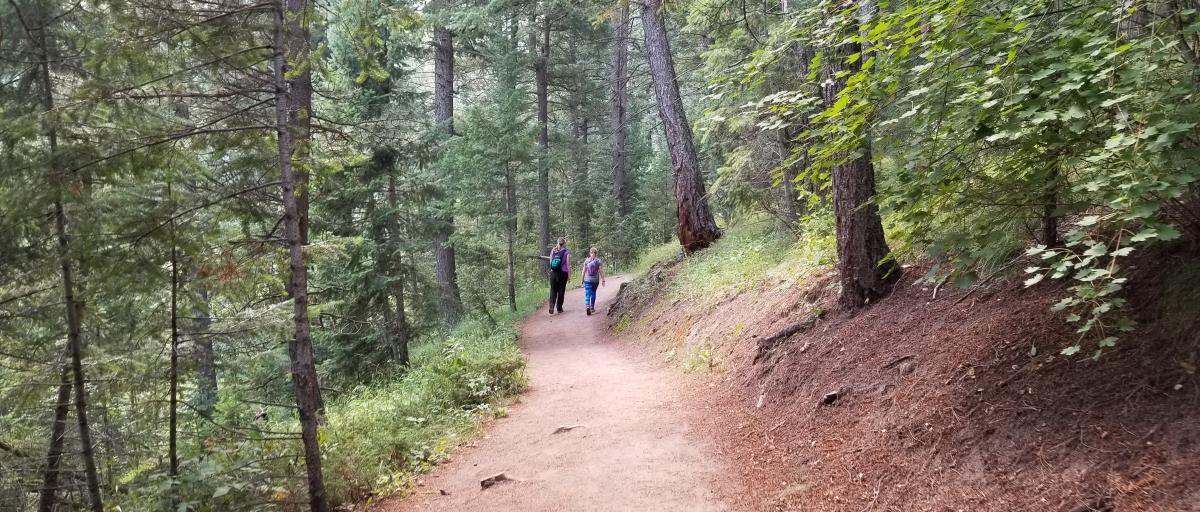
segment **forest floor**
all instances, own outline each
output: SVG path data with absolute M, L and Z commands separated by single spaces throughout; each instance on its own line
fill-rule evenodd
M 751 510 L 835 512 L 895 511 L 1200 512 L 1200 286 L 1200 260 L 1180 246 L 1165 246 L 1136 260 L 1128 293 L 1131 315 L 1141 326 L 1098 359 L 1062 357 L 1058 352 L 1079 336 L 1049 309 L 1066 291 L 1060 286 L 1023 287 L 1020 276 L 965 290 L 929 286 L 918 282 L 927 269 L 910 266 L 891 297 L 855 313 L 836 311 L 836 275 L 820 265 L 798 276 L 786 271 L 801 265 L 785 257 L 777 265 L 755 261 L 750 278 L 722 281 L 750 252 L 753 240 L 731 238 L 693 258 L 660 262 L 626 288 L 608 320 L 624 341 L 649 343 L 645 348 L 710 374 L 706 392 L 693 398 L 696 407 L 722 411 L 701 416 L 695 426 L 735 463 L 729 478 L 744 482 Z M 807 326 L 791 336 L 772 336 L 802 324 Z
M 638 346 L 618 342 L 609 331 L 603 314 L 584 315 L 582 290 L 569 291 L 565 313 L 552 316 L 541 310 L 523 324 L 522 344 L 528 359 L 529 390 L 504 416 L 486 427 L 487 434 L 420 481 L 413 496 L 385 501 L 372 509 L 384 512 L 423 511 L 697 511 L 744 510 L 748 507 L 726 498 L 746 496 L 737 479 L 727 478 L 729 468 L 712 443 L 695 428 L 705 411 L 692 405 L 698 382 L 669 368 Z M 622 280 L 612 278 L 598 293 L 602 311 L 614 296 Z M 483 489 L 481 481 L 502 473 L 507 478 Z

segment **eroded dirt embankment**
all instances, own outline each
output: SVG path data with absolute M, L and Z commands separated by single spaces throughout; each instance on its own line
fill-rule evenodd
M 740 478 L 750 483 L 752 499 L 762 510 L 879 511 L 1200 511 L 1200 393 L 1196 372 L 1200 348 L 1200 257 L 1166 249 L 1142 259 L 1128 296 L 1141 327 L 1098 361 L 1060 357 L 1059 350 L 1078 336 L 1048 309 L 1065 291 L 1048 286 L 1025 290 L 1019 282 L 994 281 L 988 286 L 967 290 L 935 289 L 913 284 L 924 271 L 910 268 L 894 295 L 853 315 L 832 310 L 836 287 L 830 275 L 809 275 L 800 282 L 776 281 L 715 297 L 684 300 L 666 291 L 677 268 L 661 264 L 629 289 L 610 316 L 610 327 L 633 338 L 649 337 L 669 356 L 691 367 L 698 358 L 713 369 L 712 382 L 694 395 L 698 407 L 721 413 L 706 414 L 705 429 L 735 461 Z M 767 344 L 760 342 L 809 318 L 812 325 Z

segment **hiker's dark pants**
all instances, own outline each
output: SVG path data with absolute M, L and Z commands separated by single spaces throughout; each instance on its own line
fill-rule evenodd
M 561 271 L 551 270 L 550 279 L 550 286 L 549 309 L 562 312 L 565 295 L 566 286 L 568 281 L 568 273 Z

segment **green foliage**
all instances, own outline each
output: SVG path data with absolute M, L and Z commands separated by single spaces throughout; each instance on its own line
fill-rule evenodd
M 683 300 L 714 301 L 723 290 L 795 285 L 836 258 L 829 186 L 831 168 L 869 147 L 875 168 L 878 197 L 896 257 L 931 262 L 930 281 L 965 284 L 1023 265 L 1030 286 L 1057 280 L 1069 291 L 1055 308 L 1080 331 L 1063 353 L 1099 355 L 1133 326 L 1124 311 L 1130 257 L 1161 241 L 1200 234 L 1196 132 L 1200 15 L 1176 2 L 1000 0 L 732 2 L 666 1 L 680 81 L 713 202 L 729 233 L 712 248 L 680 261 L 670 288 L 635 282 L 630 293 L 670 293 Z M 0 440 L 27 456 L 0 449 L 0 509 L 30 509 L 47 449 L 65 346 L 61 259 L 73 268 L 83 321 L 84 364 L 107 502 L 127 510 L 273 509 L 302 495 L 286 343 L 293 329 L 281 232 L 271 51 L 272 10 L 200 3 L 16 1 L 0 2 L 0 318 Z M 311 60 L 288 65 L 314 71 L 314 137 L 308 142 L 311 210 L 307 257 L 315 347 L 329 418 L 322 439 L 331 491 L 339 501 L 359 501 L 372 492 L 400 490 L 523 384 L 514 322 L 541 302 L 545 268 L 528 257 L 539 253 L 533 68 L 545 19 L 551 24 L 547 170 L 553 237 L 567 235 L 578 254 L 596 244 L 612 268 L 645 269 L 678 255 L 672 174 L 638 44 L 631 49 L 626 156 L 631 210 L 622 220 L 614 216 L 607 122 L 608 21 L 614 5 L 602 2 L 427 2 L 336 0 L 314 10 Z M 433 125 L 429 105 L 430 31 L 435 24 L 451 27 L 457 49 L 454 134 Z M 470 319 L 457 328 L 441 324 L 432 250 L 434 235 L 452 225 L 460 288 Z M 165 460 L 172 262 L 178 269 L 180 475 L 171 479 Z M 60 254 L 53 219 L 55 202 L 65 207 L 69 243 Z M 696 366 L 712 366 L 712 354 L 703 346 L 689 356 Z M 827 104 L 822 87 L 839 78 L 847 85 Z M 82 467 L 77 446 L 68 446 L 65 467 Z M 402 367 L 402 337 L 412 345 L 412 366 Z M 1169 286 L 1163 296 L 1188 303 L 1190 294 Z M 62 494 L 76 500 L 81 483 L 74 477 Z M 515 312 L 505 309 L 510 282 L 517 291 Z
M 629 270 L 632 274 L 639 275 L 644 274 L 650 267 L 657 263 L 667 261 L 673 258 L 681 257 L 682 251 L 676 242 L 668 242 L 647 249 L 640 254 L 635 263 Z
M 399 377 L 355 391 L 350 396 L 331 405 L 327 438 L 323 444 L 332 495 L 338 502 L 360 502 L 375 494 L 411 490 L 413 474 L 428 470 L 433 464 L 445 459 L 452 448 L 465 437 L 476 432 L 481 418 L 495 413 L 504 399 L 524 389 L 524 361 L 517 344 L 519 315 L 509 315 L 493 328 L 480 321 L 472 321 L 462 325 L 443 341 L 424 344 L 414 354 L 412 368 Z M 524 294 L 522 313 L 529 313 L 541 300 L 530 301 L 528 297 L 542 295 L 539 291 Z
M 897 178 L 902 187 L 893 192 L 901 218 L 917 230 L 931 228 L 928 202 L 976 205 L 987 213 L 964 226 L 970 231 L 951 241 L 960 270 L 977 261 L 998 261 L 1006 256 L 993 241 L 1020 228 L 1020 223 L 1046 216 L 1077 221 L 1058 247 L 1058 233 L 1040 233 L 1043 242 L 1026 253 L 1043 260 L 1027 284 L 1033 285 L 1044 277 L 1073 279 L 1072 294 L 1055 308 L 1067 311 L 1067 320 L 1080 322 L 1079 333 L 1090 336 L 1099 350 L 1112 346 L 1118 332 L 1128 330 L 1130 324 L 1115 314 L 1125 302 L 1117 296 L 1125 282 L 1118 260 L 1149 239 L 1172 239 L 1174 230 L 1158 220 L 1164 199 L 1181 197 L 1199 174 L 1184 139 L 1200 113 L 1186 101 L 1194 91 L 1189 69 L 1162 58 L 1175 43 L 1156 36 L 1130 38 L 1113 29 L 1129 15 L 1099 4 L 1075 9 L 1051 22 L 1040 15 L 1042 3 L 1019 3 L 1007 15 L 975 18 L 969 5 L 946 9 L 936 36 L 927 41 L 919 58 L 927 62 L 913 79 L 925 86 L 903 94 L 911 110 L 879 124 L 900 123 L 908 115 L 913 132 L 937 130 L 931 134 L 948 142 L 905 152 L 909 163 Z M 963 59 L 966 42 L 990 49 L 969 68 L 949 70 L 934 63 Z M 973 151 L 973 159 L 965 164 L 945 157 L 946 152 L 958 153 Z M 951 133 L 973 133 L 967 140 L 953 140 Z
M 1046 277 L 1070 280 L 1072 296 L 1059 305 L 1069 320 L 1080 322 L 1080 334 L 1100 349 L 1109 347 L 1130 322 L 1121 320 L 1119 294 L 1125 282 L 1119 262 L 1141 244 L 1178 235 L 1165 219 L 1168 207 L 1178 207 L 1191 192 L 1200 173 L 1191 136 L 1200 113 L 1194 105 L 1195 82 L 1190 50 L 1179 46 L 1189 39 L 1196 13 L 1180 12 L 1174 22 L 1118 7 L 1117 2 L 1094 2 L 1064 7 L 1047 16 L 1059 4 L 1041 0 L 1013 0 L 998 9 L 992 1 L 879 2 L 871 13 L 852 2 L 815 1 L 805 4 L 791 21 L 782 23 L 784 35 L 764 43 L 740 69 L 714 78 L 720 98 L 737 97 L 749 107 L 715 116 L 727 125 L 743 126 L 728 119 L 760 118 L 760 130 L 794 129 L 801 144 L 796 158 L 809 163 L 797 179 L 825 181 L 829 167 L 855 155 L 867 141 L 876 160 L 880 202 L 903 257 L 924 253 L 934 261 L 930 280 L 972 284 L 981 272 L 994 273 L 1025 253 L 1039 261 L 1029 268 L 1031 286 Z M 798 48 L 814 52 L 807 77 L 782 90 L 770 84 Z M 818 96 L 821 81 L 843 77 L 848 85 L 827 105 Z M 755 154 L 757 147 L 729 155 Z M 1064 235 L 1057 227 L 1074 224 Z M 853 43 L 854 53 L 840 51 Z
M 769 218 L 764 216 L 739 217 L 733 225 L 726 227 L 722 239 L 708 249 L 686 257 L 680 256 L 677 244 L 666 244 L 648 250 L 642 254 L 634 273 L 642 276 L 654 264 L 680 258 L 674 277 L 661 293 L 669 293 L 681 299 L 709 303 L 718 301 L 731 291 L 743 291 L 757 289 L 768 283 L 781 281 L 799 285 L 813 272 L 828 267 L 833 259 L 832 219 L 827 215 L 813 215 L 802 224 L 802 230 L 807 236 L 795 241 L 779 237 L 774 231 Z M 659 288 L 642 278 L 630 284 L 632 294 L 647 293 L 660 293 Z
M 702 373 L 708 373 L 713 371 L 718 364 L 715 354 L 713 352 L 714 348 L 709 344 L 694 346 L 688 346 L 685 367 L 689 372 Z
M 415 347 L 410 368 L 367 384 L 361 384 L 328 404 L 329 412 L 321 443 L 330 500 L 335 503 L 358 503 L 378 495 L 411 490 L 414 476 L 446 458 L 457 444 L 477 432 L 481 420 L 498 412 L 506 399 L 525 389 L 524 360 L 517 343 L 518 323 L 523 316 L 541 305 L 541 289 L 523 291 L 520 312 L 498 315 L 495 327 L 478 319 L 465 322 L 443 338 L 431 337 Z M 219 408 L 226 424 L 240 423 L 257 424 L 244 440 L 229 445 L 219 440 L 228 433 L 207 426 L 204 441 L 184 454 L 180 479 L 173 484 L 152 458 L 122 475 L 118 484 L 131 492 L 114 500 L 113 504 L 137 510 L 147 509 L 173 495 L 182 498 L 189 510 L 216 511 L 247 503 L 262 503 L 261 509 L 273 509 L 279 503 L 305 494 L 294 479 L 280 477 L 294 468 L 301 448 L 289 438 L 268 433 L 298 430 L 291 408 L 269 407 L 247 412 L 237 396 L 227 395 Z

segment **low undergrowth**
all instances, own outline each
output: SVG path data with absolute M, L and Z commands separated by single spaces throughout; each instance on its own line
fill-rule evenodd
M 520 319 L 542 304 L 541 289 L 527 289 L 520 295 L 517 312 L 506 311 L 495 315 L 495 326 L 483 319 L 468 319 L 444 339 L 415 347 L 411 368 L 401 377 L 378 386 L 363 387 L 332 406 L 324 447 L 331 496 L 335 502 L 361 502 L 375 495 L 405 492 L 411 488 L 414 475 L 445 459 L 455 445 L 479 431 L 482 419 L 504 415 L 504 401 L 520 392 L 526 387 L 525 362 L 518 345 Z
M 798 239 L 781 238 L 775 229 L 774 218 L 746 216 L 725 227 L 723 235 L 712 247 L 688 256 L 681 255 L 677 245 L 670 244 L 648 250 L 638 261 L 636 277 L 626 286 L 613 312 L 610 327 L 617 334 L 630 334 L 666 341 L 662 348 L 669 359 L 676 359 L 687 371 L 707 373 L 718 369 L 727 359 L 731 341 L 740 338 L 745 327 L 764 315 L 788 313 L 761 311 L 750 317 L 713 321 L 707 317 L 728 301 L 747 295 L 762 297 L 766 304 L 776 294 L 794 295 L 826 280 L 834 255 L 832 218 L 823 215 L 811 217 L 801 224 Z
M 773 228 L 773 219 L 762 217 L 744 218 L 725 228 L 723 235 L 712 247 L 689 256 L 683 256 L 674 242 L 650 249 L 640 257 L 632 274 L 638 277 L 628 285 L 625 300 L 635 302 L 653 297 L 673 301 L 686 301 L 701 305 L 716 303 L 730 295 L 765 287 L 802 285 L 813 275 L 825 272 L 834 260 L 833 230 L 832 219 L 826 214 L 807 219 L 801 226 L 798 240 L 782 239 Z M 622 328 L 630 326 L 626 320 Z
M 328 432 L 323 444 L 332 497 L 341 502 L 361 501 L 375 494 L 408 490 L 414 474 L 424 471 L 447 456 L 447 452 L 459 441 L 477 432 L 482 419 L 503 413 L 503 400 L 520 392 L 525 387 L 524 360 L 517 346 L 518 332 L 515 320 L 493 327 L 473 321 L 443 341 L 422 346 L 411 370 L 401 378 L 380 386 L 365 388 L 331 408 Z
M 467 319 L 445 335 L 429 335 L 412 345 L 411 365 L 390 378 L 383 376 L 329 397 L 326 420 L 319 433 L 327 494 L 331 503 L 344 508 L 370 503 L 375 497 L 410 492 L 418 475 L 447 458 L 452 449 L 479 432 L 483 420 L 504 415 L 506 401 L 526 388 L 525 362 L 518 343 L 520 319 L 543 303 L 541 287 L 520 293 L 517 311 L 493 312 L 494 323 L 484 318 Z M 181 464 L 181 477 L 176 487 L 178 495 L 195 497 L 175 503 L 179 510 L 209 511 L 228 510 L 278 510 L 307 500 L 303 477 L 305 463 L 293 436 L 299 429 L 293 412 L 279 407 L 264 408 L 257 426 L 236 431 L 248 437 L 231 445 L 219 437 L 235 431 L 213 431 L 199 453 L 187 454 Z M 119 500 L 132 509 L 148 509 L 162 500 L 168 483 L 164 474 L 130 475 L 128 484 L 137 490 Z

